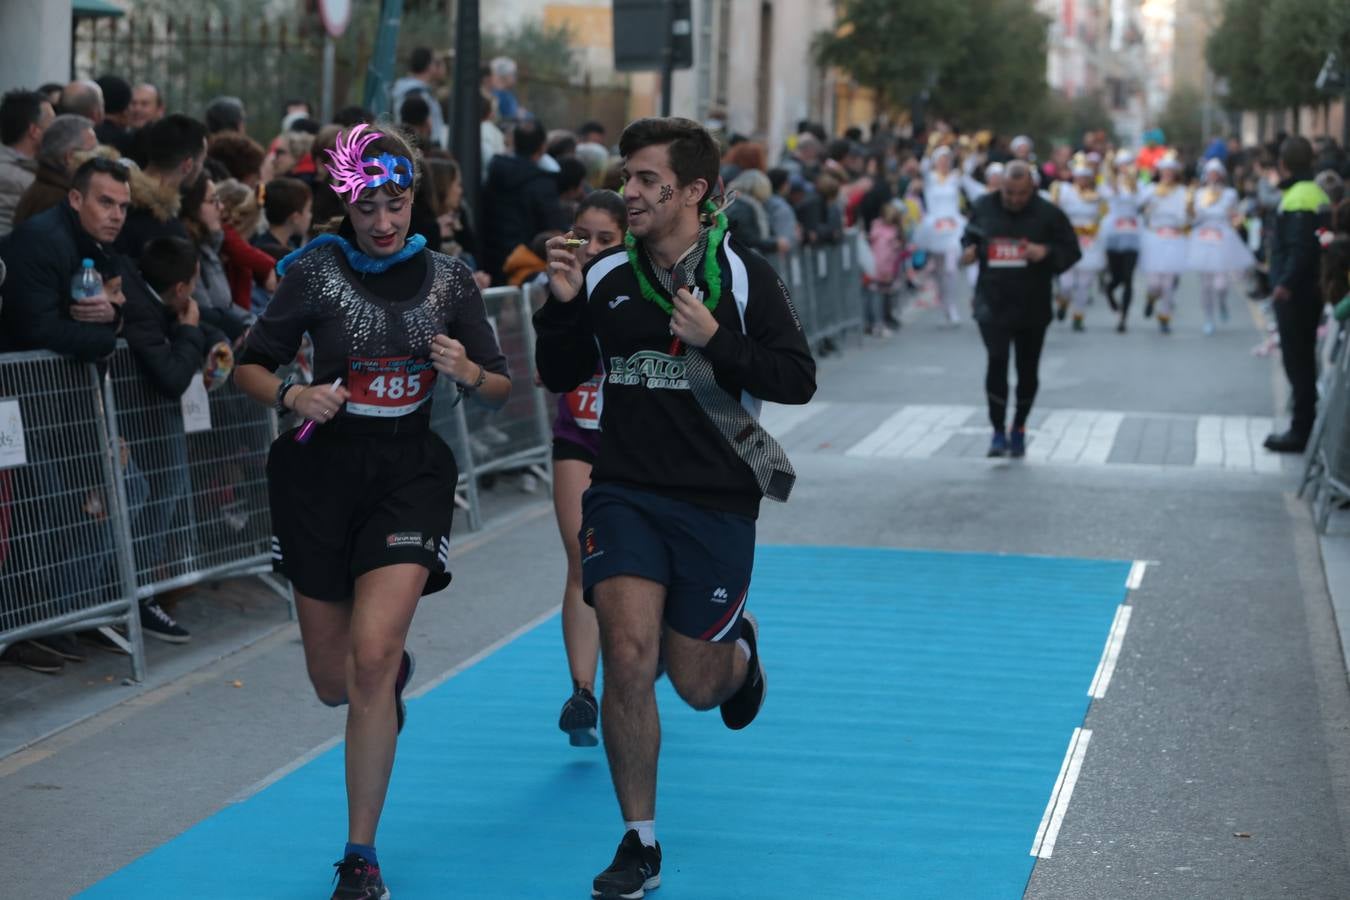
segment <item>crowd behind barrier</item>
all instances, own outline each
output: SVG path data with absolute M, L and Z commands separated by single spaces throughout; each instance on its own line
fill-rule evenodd
M 0 648 L 33 636 L 120 625 L 131 654 L 133 678 L 144 678 L 145 662 L 136 599 L 214 579 L 270 573 L 272 552 L 266 477 L 267 448 L 286 423 L 228 383 L 208 392 L 198 381 L 176 402 L 156 394 L 138 371 L 131 351 L 121 342 L 105 366 L 82 364 L 43 350 L 0 355 L 0 452 L 23 450 L 23 457 L 2 457 L 0 472 Z M 553 403 L 533 378 L 534 336 L 529 317 L 547 295 L 541 289 L 493 288 L 484 292 L 485 309 L 515 378 L 511 400 L 497 412 L 460 401 L 450 381 L 439 378 L 431 426 L 453 449 L 461 467 L 458 500 L 471 531 L 483 527 L 479 480 L 507 471 L 524 470 L 549 478 Z M 848 244 L 804 247 L 778 259 L 809 339 L 815 346 L 861 326 L 861 281 L 853 248 Z
M 1332 513 L 1336 507 L 1350 500 L 1350 351 L 1346 350 L 1350 331 L 1342 322 L 1336 333 L 1319 388 L 1320 393 L 1318 414 L 1306 451 L 1306 462 L 1299 494 L 1310 498 L 1318 531 L 1325 533 Z

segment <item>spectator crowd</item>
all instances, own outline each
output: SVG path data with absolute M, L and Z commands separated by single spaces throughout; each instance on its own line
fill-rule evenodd
M 8 92 L 0 105 L 0 351 L 44 349 L 90 364 L 107 359 L 119 338 L 126 341 L 148 386 L 166 398 L 179 398 L 201 372 L 228 370 L 231 353 L 276 289 L 275 263 L 310 239 L 340 225 L 341 209 L 323 160 L 343 129 L 376 118 L 361 107 L 348 107 L 321 123 L 306 99 L 287 100 L 273 111 L 248 110 L 236 97 L 217 97 L 195 116 L 168 110 L 157 86 L 106 77 Z M 903 304 L 932 305 L 933 271 L 915 237 L 924 216 L 925 172 L 943 155 L 980 190 L 995 189 L 1003 163 L 1019 158 L 1035 165 L 1043 186 L 1071 179 L 1075 152 L 1107 160 L 1117 149 L 1098 131 L 1037 158 L 1032 141 L 981 132 L 962 134 L 940 122 L 924 134 L 897 133 L 881 124 L 833 135 L 819 124 L 803 121 L 782 148 L 739 134 L 724 134 L 720 187 L 732 235 L 779 265 L 797 248 L 856 241 L 865 274 L 868 332 L 883 337 L 899 326 Z M 422 153 L 425 174 L 413 203 L 412 231 L 425 237 L 428 248 L 460 258 L 482 286 L 525 284 L 545 271 L 545 241 L 568 230 L 584 197 L 596 189 L 620 189 L 624 173 L 605 125 L 587 121 L 574 130 L 550 129 L 517 97 L 517 65 L 507 57 L 493 60 L 482 70 L 480 130 L 482 172 L 463 172 L 451 154 L 444 98 L 446 62 L 428 48 L 416 48 L 390 94 L 392 114 Z M 1218 138 L 1205 148 L 1177 148 L 1192 180 L 1209 158 L 1223 160 L 1242 199 L 1244 219 L 1270 234 L 1279 202 L 1278 145 L 1246 147 Z M 1342 188 L 1350 166 L 1345 150 L 1326 137 L 1315 142 L 1317 177 L 1334 203 L 1324 240 L 1324 299 L 1335 304 L 1345 295 L 1350 252 L 1350 206 Z M 84 655 L 77 640 L 46 637 L 7 648 L 3 661 L 51 673 Z M 171 596 L 144 600 L 140 616 L 146 635 L 182 643 L 189 635 L 171 616 Z M 1147 178 L 1168 151 L 1161 133 L 1151 133 L 1134 161 Z M 101 289 L 73 297 L 72 282 L 89 260 L 100 277 Z M 278 116 L 266 145 L 248 134 L 255 115 Z M 464 178 L 481 178 L 481 213 L 464 204 Z M 1251 287 L 1254 299 L 1270 293 L 1258 269 Z M 157 487 L 180 500 L 185 486 L 175 483 Z

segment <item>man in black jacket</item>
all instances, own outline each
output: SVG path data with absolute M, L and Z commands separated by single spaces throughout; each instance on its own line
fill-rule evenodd
M 1316 334 L 1324 304 L 1318 285 L 1321 249 L 1316 232 L 1329 223 L 1330 199 L 1313 179 L 1313 148 L 1306 138 L 1294 135 L 1281 143 L 1279 163 L 1283 194 L 1277 210 L 1270 248 L 1269 275 L 1284 367 L 1291 386 L 1293 408 L 1290 426 L 1286 433 L 1269 435 L 1263 445 L 1272 451 L 1299 453 L 1304 451 L 1314 423 L 1317 397 Z
M 523 120 L 513 130 L 514 155 L 496 155 L 489 164 L 484 194 L 483 261 L 485 270 L 491 274 L 496 284 L 503 284 L 503 267 L 507 258 L 518 245 L 528 245 L 541 231 L 564 230 L 569 226 L 560 204 L 556 174 L 541 169 L 538 164 L 544 153 L 546 132 L 537 120 Z
M 595 258 L 583 272 L 561 236 L 548 242 L 551 298 L 535 316 L 538 371 L 549 389 L 563 394 L 603 370 L 601 445 L 589 488 L 583 499 L 582 548 L 583 587 L 597 614 L 604 662 L 603 723 L 605 746 L 626 831 L 612 864 L 594 880 L 592 897 L 638 897 L 659 883 L 661 858 L 654 818 L 660 728 L 653 687 L 660 658 L 681 698 L 698 710 L 720 706 L 725 725 L 742 729 L 756 717 L 764 696 L 764 675 L 757 655 L 757 627 L 746 611 L 761 490 L 758 474 L 725 435 L 728 421 L 754 435 L 756 425 L 738 404 L 754 407 L 758 399 L 801 405 L 815 393 L 815 367 L 785 286 L 767 262 L 726 235 L 726 220 L 707 203 L 718 177 L 719 151 L 709 132 L 686 119 L 642 119 L 630 125 L 620 139 L 632 246 L 615 248 Z
M 1001 190 L 983 195 L 973 206 L 967 230 L 963 236 L 963 265 L 980 264 L 973 311 L 989 356 L 985 384 L 993 435 L 988 456 L 1025 455 L 1025 426 L 1037 392 L 1039 360 L 1048 327 L 1053 317 L 1053 278 L 1072 267 L 1082 257 L 1074 230 L 1064 212 L 1037 193 L 1033 171 L 1028 162 L 1017 160 L 1007 165 Z M 1018 382 L 1011 436 L 1007 431 L 1008 368 L 1011 350 L 1015 348 Z
M 187 232 L 179 217 L 182 190 L 196 183 L 201 173 L 206 154 L 207 128 L 200 122 L 181 114 L 171 114 L 149 126 L 144 138 L 148 156 L 146 166 L 133 183 L 133 204 L 116 246 L 118 253 L 133 259 L 138 258 L 143 248 L 152 238 L 169 236 L 187 238 Z
M 75 172 L 67 201 L 21 224 L 0 247 L 0 253 L 9 269 L 5 303 L 0 310 L 0 351 L 45 349 L 90 363 L 113 353 L 121 311 L 104 290 L 95 296 L 74 300 L 71 294 L 72 279 L 81 269 L 83 259 L 92 259 L 105 279 L 121 273 L 109 249 L 122 229 L 130 200 L 129 176 L 123 165 L 96 157 L 82 164 Z

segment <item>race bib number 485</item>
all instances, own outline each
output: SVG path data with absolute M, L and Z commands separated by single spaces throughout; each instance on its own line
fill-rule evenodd
M 416 410 L 432 395 L 436 373 L 429 360 L 423 357 L 396 357 L 370 358 L 350 357 L 347 385 L 351 396 L 345 407 L 348 412 L 355 415 L 383 417 L 397 417 L 406 415 Z

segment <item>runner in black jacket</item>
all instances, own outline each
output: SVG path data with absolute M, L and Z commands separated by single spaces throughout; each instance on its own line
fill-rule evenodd
M 583 272 L 561 237 L 548 243 L 551 298 L 535 316 L 538 370 L 551 391 L 567 392 L 592 376 L 599 362 L 603 375 L 600 453 L 583 503 L 582 546 L 583 586 L 599 617 L 605 680 L 600 721 L 626 831 L 612 864 L 593 881 L 593 897 L 632 898 L 659 884 L 660 856 L 654 825 L 659 728 L 653 685 L 660 658 L 681 697 L 697 710 L 721 707 L 724 723 L 743 729 L 756 716 L 764 695 L 764 680 L 756 649 L 757 626 L 744 609 L 753 561 L 755 519 L 762 494 L 755 475 L 709 418 L 691 390 L 692 347 L 711 363 L 718 387 L 750 408 L 759 400 L 805 404 L 815 392 L 815 367 L 785 287 L 765 260 L 725 237 L 725 218 L 706 203 L 718 174 L 718 146 L 699 124 L 683 119 L 643 119 L 628 126 L 621 139 L 630 230 L 626 245 L 595 258 Z
M 974 314 L 987 350 L 986 392 L 993 435 L 988 455 L 1022 457 L 1025 452 L 1025 425 L 1038 389 L 1039 360 L 1047 329 L 1053 317 L 1053 278 L 1072 267 L 1081 257 L 1077 237 L 1065 213 L 1037 193 L 1030 165 L 1016 160 L 1008 165 L 1001 190 L 984 195 L 974 204 L 962 243 L 965 248 L 962 264 L 979 263 L 979 273 L 974 302 Z M 1015 347 L 1018 382 L 1010 442 L 1006 420 L 1010 350 Z

